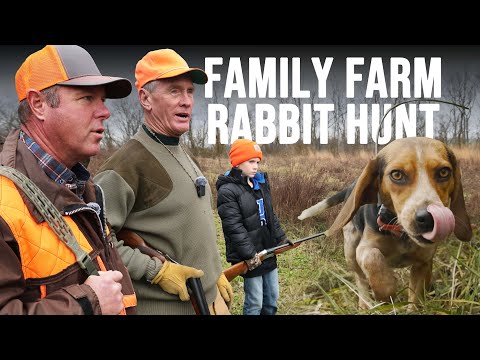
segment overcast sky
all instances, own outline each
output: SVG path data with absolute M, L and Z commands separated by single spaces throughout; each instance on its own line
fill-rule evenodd
M 174 49 L 193 67 L 206 68 L 206 58 L 219 57 L 223 58 L 223 65 L 214 66 L 212 71 L 222 77 L 214 82 L 211 76 L 209 84 L 214 84 L 218 97 L 217 102 L 224 104 L 224 97 L 227 84 L 227 74 L 233 67 L 229 67 L 233 58 L 240 58 L 243 80 L 245 84 L 246 98 L 238 98 L 239 91 L 235 90 L 229 103 L 228 118 L 232 119 L 243 112 L 236 104 L 247 104 L 250 120 L 255 112 L 257 104 L 275 104 L 277 110 L 280 97 L 280 58 L 287 58 L 288 70 L 287 80 L 290 97 L 292 91 L 293 58 L 301 58 L 299 67 L 301 90 L 310 90 L 312 98 L 301 99 L 303 103 L 331 103 L 334 87 L 338 87 L 346 102 L 358 105 L 365 102 L 365 91 L 372 58 L 381 58 L 388 94 L 383 103 L 391 104 L 395 102 L 390 93 L 390 62 L 392 57 L 405 58 L 411 67 L 409 78 L 412 89 L 410 99 L 414 98 L 413 89 L 415 69 L 414 58 L 424 58 L 428 68 L 433 57 L 441 58 L 441 75 L 442 99 L 448 101 L 448 93 L 444 90 L 453 76 L 467 74 L 468 79 L 478 82 L 480 78 L 480 46 L 449 45 L 392 45 L 388 46 L 376 45 L 207 45 L 87 45 L 78 44 L 90 52 L 102 74 L 107 75 L 124 77 L 135 83 L 134 75 L 136 63 L 149 51 L 164 48 Z M 14 79 L 17 70 L 27 56 L 37 50 L 41 49 L 44 45 L 0 45 L 0 101 L 16 107 L 16 97 Z M 269 67 L 275 66 L 277 77 L 275 89 L 275 99 L 250 98 L 248 89 L 249 61 L 251 57 L 259 58 L 262 73 L 266 72 L 265 58 L 275 58 Z M 205 124 L 205 120 L 216 118 L 218 112 L 209 106 L 214 100 L 205 98 L 204 86 L 196 86 L 196 103 L 193 116 L 194 124 Z M 356 83 L 355 99 L 346 99 L 346 64 L 348 60 L 355 57 L 364 58 L 364 64 L 355 68 L 355 73 L 362 73 L 363 79 Z M 323 67 L 328 57 L 333 58 L 326 88 L 327 92 L 324 98 L 313 97 L 318 89 L 317 77 L 311 57 L 318 58 Z M 475 129 L 479 128 L 479 100 L 472 107 L 472 124 Z M 442 104 L 439 113 L 434 115 L 438 118 L 441 112 L 450 111 L 451 106 Z M 238 82 L 239 73 L 235 73 L 235 82 Z M 290 98 L 285 101 L 293 104 L 294 99 Z M 131 96 L 136 97 L 135 87 Z M 278 120 L 278 111 L 274 116 Z M 476 98 L 480 97 L 479 91 Z
M 450 73 L 467 71 L 476 77 L 479 71 L 480 61 L 480 46 L 468 46 L 464 45 L 452 46 L 434 46 L 422 45 L 406 46 L 402 45 L 388 46 L 374 45 L 364 46 L 354 45 L 350 46 L 346 45 L 310 45 L 286 45 L 282 46 L 256 45 L 252 46 L 244 45 L 233 46 L 223 45 L 85 45 L 79 44 L 90 52 L 95 60 L 101 72 L 106 75 L 120 76 L 125 77 L 134 82 L 134 71 L 136 63 L 149 51 L 161 48 L 171 48 L 177 51 L 186 59 L 190 66 L 205 68 L 205 57 L 224 57 L 224 66 L 218 68 L 225 71 L 230 57 L 239 57 L 244 61 L 251 57 L 258 57 L 262 59 L 266 57 L 300 57 L 305 64 L 302 68 L 302 76 L 315 79 L 310 61 L 310 57 L 319 57 L 322 61 L 326 57 L 334 57 L 331 73 L 340 76 L 344 73 L 345 61 L 346 57 L 366 57 L 365 68 L 369 64 L 368 57 L 384 57 L 384 67 L 388 70 L 388 58 L 393 57 L 404 57 L 410 59 L 414 57 L 442 57 L 442 77 L 446 79 Z M 26 57 L 31 53 L 43 47 L 43 45 L 0 45 L 0 96 L 15 99 L 15 92 L 14 77 L 18 68 Z M 248 75 L 248 67 L 244 67 L 244 76 Z

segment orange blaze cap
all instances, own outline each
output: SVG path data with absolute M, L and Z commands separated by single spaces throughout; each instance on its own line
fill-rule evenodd
M 251 140 L 245 139 L 236 139 L 232 145 L 229 154 L 231 163 L 234 167 L 244 162 L 254 158 L 258 158 L 262 161 L 262 152 L 260 146 L 255 142 Z
M 135 73 L 136 81 L 135 86 L 139 90 L 150 81 L 178 76 L 190 72 L 193 82 L 202 85 L 208 82 L 208 76 L 202 69 L 196 68 L 190 68 L 186 61 L 177 53 L 171 49 L 159 49 L 161 50 L 150 51 L 137 63 Z
M 105 85 L 106 89 L 106 97 L 114 99 L 122 98 L 127 96 L 131 93 L 132 87 L 130 81 L 124 78 L 105 76 L 101 74 L 92 57 L 85 49 L 75 45 L 48 45 L 43 48 L 27 57 L 27 58 L 17 71 L 15 78 L 16 89 L 19 102 L 25 99 L 29 90 L 34 89 L 40 91 L 54 85 L 77 86 L 92 86 Z

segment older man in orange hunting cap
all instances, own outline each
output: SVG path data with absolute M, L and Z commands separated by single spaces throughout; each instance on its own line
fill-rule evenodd
M 186 284 L 189 278 L 201 278 L 210 314 L 229 314 L 228 306 L 232 300 L 233 294 L 231 286 L 223 274 L 221 260 L 216 241 L 216 231 L 213 219 L 211 189 L 201 171 L 180 143 L 180 137 L 189 130 L 194 102 L 194 84 L 205 84 L 208 80 L 206 73 L 199 68 L 191 68 L 183 58 L 172 49 L 162 49 L 149 52 L 136 64 L 136 85 L 144 112 L 144 124 L 137 134 L 129 141 L 102 166 L 95 178 L 104 190 L 112 228 L 119 233 L 119 240 L 127 240 L 121 235 L 127 229 L 138 235 L 150 246 L 170 255 L 177 263 L 167 260 L 163 262 L 157 258 L 145 255 L 119 241 L 118 248 L 134 282 L 139 301 L 139 314 L 194 314 Z

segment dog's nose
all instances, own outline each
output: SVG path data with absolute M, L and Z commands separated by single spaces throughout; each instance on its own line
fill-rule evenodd
M 421 209 L 416 212 L 416 216 L 415 218 L 418 228 L 421 233 L 431 232 L 433 230 L 434 226 L 434 221 L 433 216 L 426 210 L 428 209 Z

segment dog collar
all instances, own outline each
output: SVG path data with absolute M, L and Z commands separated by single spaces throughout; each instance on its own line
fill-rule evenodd
M 379 227 L 379 231 L 387 231 L 391 232 L 394 236 L 400 237 L 403 232 L 403 228 L 401 225 L 395 224 L 396 215 L 382 204 L 379 208 L 377 218 L 377 224 Z

